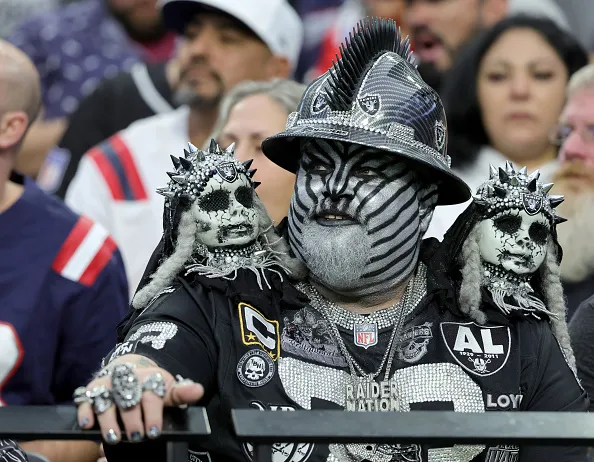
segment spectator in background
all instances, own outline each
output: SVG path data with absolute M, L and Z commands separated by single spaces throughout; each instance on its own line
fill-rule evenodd
M 247 80 L 269 80 L 276 77 L 287 78 L 293 70 L 299 55 L 302 41 L 302 26 L 298 15 L 285 0 L 252 0 L 248 3 L 235 0 L 164 0 L 162 4 L 162 14 L 166 25 L 186 37 L 180 51 L 180 79 L 176 91 L 176 101 L 188 103 L 171 113 L 157 115 L 137 122 L 90 151 L 81 162 L 77 173 L 66 195 L 66 201 L 73 209 L 87 214 L 105 226 L 111 232 L 122 251 L 132 296 L 143 273 L 150 255 L 161 238 L 163 198 L 155 190 L 168 182 L 166 171 L 172 169 L 169 154 L 179 152 L 190 139 L 197 147 L 208 141 L 218 114 L 218 106 L 225 93 L 241 82 Z
M 561 27 L 567 27 L 567 20 L 554 0 L 405 0 L 408 6 L 404 19 L 404 24 L 410 31 L 416 55 L 419 60 L 419 71 L 426 81 L 440 91 L 443 74 L 449 70 L 460 50 L 473 39 L 478 32 L 489 28 L 507 16 L 522 12 L 547 16 Z
M 452 168 L 474 190 L 478 187 L 490 164 L 497 166 L 510 159 L 516 167 L 527 166 L 529 171 L 540 168 L 543 174 L 554 170 L 558 147 L 551 142 L 550 133 L 555 126 L 565 100 L 565 90 L 569 77 L 587 63 L 587 54 L 573 38 L 549 19 L 521 15 L 508 17 L 480 35 L 462 54 L 445 81 L 442 93 L 449 129 L 448 152 L 452 159 Z M 454 206 L 438 207 L 428 233 L 440 239 L 468 203 Z
M 574 74 L 568 85 L 567 102 L 559 119 L 559 124 L 555 132 L 554 138 L 560 146 L 559 165 L 553 176 L 554 185 L 553 193 L 565 195 L 565 200 L 558 208 L 559 213 L 569 221 L 558 228 L 559 241 L 563 248 L 564 255 L 561 264 L 561 274 L 568 306 L 568 317 L 572 317 L 579 304 L 594 293 L 594 214 L 592 213 L 594 205 L 594 65 L 588 65 Z
M 179 77 L 179 60 L 175 57 L 165 63 L 136 63 L 129 72 L 123 72 L 114 78 L 105 80 L 88 96 L 84 98 L 69 119 L 67 130 L 58 144 L 49 151 L 39 172 L 37 183 L 45 192 L 52 193 L 63 199 L 84 154 L 93 147 L 138 120 L 150 117 L 154 115 L 168 113 L 179 106 L 175 98 L 174 89 Z
M 0 402 L 7 405 L 48 404 L 70 403 L 74 388 L 87 382 L 115 340 L 116 326 L 127 311 L 128 303 L 126 279 L 122 260 L 113 241 L 103 227 L 87 218 L 76 215 L 60 201 L 43 193 L 33 181 L 14 172 L 13 168 L 24 136 L 40 107 L 40 81 L 33 63 L 19 50 L 7 42 L 0 41 L 0 243 L 0 343 L 2 350 L 0 373 Z M 23 449 L 47 456 L 52 462 L 75 462 L 96 461 L 99 447 L 93 442 L 22 442 Z
M 309 82 L 328 70 L 339 51 L 339 46 L 353 29 L 354 25 L 361 19 L 367 16 L 375 16 L 394 19 L 399 26 L 403 27 L 402 16 L 405 10 L 405 0 L 345 0 L 335 14 L 335 19 L 323 37 L 314 66 L 305 74 L 304 79 Z M 403 34 L 407 34 L 406 26 L 404 27 Z
M 295 175 L 273 163 L 262 153 L 261 144 L 263 140 L 284 130 L 288 115 L 296 110 L 306 86 L 287 80 L 274 80 L 270 82 L 247 82 L 237 85 L 223 100 L 218 119 L 212 137 L 224 148 L 235 142 L 235 156 L 242 161 L 253 160 L 250 168 L 258 170 L 252 178 L 261 183 L 256 191 L 276 226 L 286 217 L 294 187 Z
M 32 127 L 26 139 L 17 164 L 19 170 L 35 177 L 48 150 L 59 141 L 67 125 L 67 118 L 76 109 L 81 98 L 89 93 L 105 78 L 112 77 L 139 61 L 155 62 L 167 60 L 174 53 L 175 37 L 166 31 L 155 8 L 156 0 L 83 0 L 46 14 L 34 17 L 17 28 L 10 40 L 31 58 L 41 76 L 43 108 L 41 120 Z

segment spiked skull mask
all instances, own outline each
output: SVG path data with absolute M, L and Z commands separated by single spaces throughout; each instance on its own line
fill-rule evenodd
M 180 201 L 189 201 L 191 210 L 197 225 L 196 244 L 201 244 L 210 249 L 231 246 L 245 246 L 255 241 L 259 234 L 259 214 L 254 205 L 254 183 L 250 180 L 255 170 L 249 170 L 252 161 L 241 163 L 233 157 L 233 145 L 223 152 L 213 140 L 208 151 L 201 151 L 191 144 L 184 157 L 172 158 L 176 171 L 167 173 L 172 178 L 168 186 L 157 191 L 166 197 L 166 207 L 173 209 L 178 206 Z
M 505 271 L 521 275 L 528 275 L 537 271 L 545 259 L 551 234 L 556 224 L 565 220 L 555 214 L 554 208 L 563 200 L 562 196 L 548 196 L 553 184 L 542 184 L 539 180 L 539 171 L 529 176 L 524 168 L 517 172 L 508 161 L 504 169 L 491 167 L 490 179 L 478 188 L 478 196 L 475 200 L 482 210 L 484 218 L 479 224 L 480 234 L 479 247 L 482 260 L 488 264 L 501 268 Z

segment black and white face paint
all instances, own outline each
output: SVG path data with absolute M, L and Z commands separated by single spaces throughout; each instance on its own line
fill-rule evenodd
M 191 207 L 198 226 L 197 240 L 209 248 L 232 246 L 243 246 L 255 241 L 259 231 L 259 218 L 257 210 L 254 206 L 254 190 L 245 174 L 238 174 L 236 179 L 232 182 L 228 182 L 219 175 L 211 177 L 203 191 Z
M 371 148 L 332 141 L 314 139 L 303 142 L 301 164 L 297 174 L 295 190 L 289 212 L 289 237 L 292 250 L 308 267 L 312 280 L 345 297 L 354 298 L 368 297 L 389 298 L 394 294 L 391 290 L 407 279 L 416 267 L 421 237 L 428 225 L 437 199 L 437 186 L 421 188 L 414 171 L 406 163 L 395 161 L 394 156 Z
M 519 275 L 532 274 L 539 268 L 545 259 L 550 235 L 550 226 L 549 221 L 545 215 L 541 213 L 530 215 L 523 210 L 511 209 L 489 219 L 484 220 L 479 224 L 480 232 L 479 248 L 482 259 L 486 262 L 501 267 L 508 272 L 512 272 Z

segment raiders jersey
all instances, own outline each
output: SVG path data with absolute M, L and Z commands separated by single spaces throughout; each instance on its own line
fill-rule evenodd
M 127 325 L 125 337 L 107 360 L 129 353 L 145 355 L 173 374 L 178 374 L 205 385 L 205 396 L 199 404 L 206 407 L 214 436 L 201 446 L 190 447 L 189 461 L 253 461 L 253 446 L 239 442 L 234 436 L 230 416 L 230 409 L 247 408 L 284 412 L 300 409 L 336 409 L 394 411 L 451 410 L 462 412 L 524 411 L 587 411 L 587 398 L 565 360 L 547 322 L 528 318 L 492 321 L 480 326 L 452 310 L 442 308 L 446 298 L 429 290 L 413 291 L 418 297 L 393 340 L 396 346 L 390 373 L 390 385 L 380 383 L 385 371 L 378 375 L 378 384 L 365 390 L 354 386 L 347 362 L 326 318 L 314 305 L 310 285 L 299 286 L 310 296 L 301 303 L 287 301 L 287 297 L 274 291 L 249 293 L 213 286 L 213 280 L 181 278 Z M 388 445 L 366 445 L 278 444 L 273 447 L 274 462 L 369 461 L 413 462 L 444 461 L 452 462 L 540 461 L 575 462 L 584 460 L 586 449 L 572 448 L 462 445 L 445 448 L 396 443 Z M 349 326 L 349 319 L 338 319 L 337 326 L 348 352 L 366 372 L 376 372 L 391 341 L 395 320 L 383 311 L 365 323 Z M 150 454 L 155 455 L 153 443 L 122 444 L 106 448 L 110 461 L 142 460 L 143 444 L 150 445 Z

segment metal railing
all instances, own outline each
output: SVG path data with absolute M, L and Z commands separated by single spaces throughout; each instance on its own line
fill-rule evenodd
M 447 411 L 377 412 L 348 412 L 337 410 L 280 412 L 236 409 L 231 412 L 237 438 L 254 444 L 254 462 L 272 462 L 272 444 L 277 442 L 290 443 L 368 443 L 372 444 L 391 443 L 419 443 L 448 446 L 456 444 L 492 444 L 555 446 L 573 445 L 578 446 L 590 446 L 594 441 L 594 415 L 583 413 L 541 412 L 509 412 L 463 413 Z
M 90 430 L 80 430 L 76 420 L 76 407 L 72 406 L 6 406 L 0 408 L 0 437 L 20 441 L 41 440 L 80 440 L 101 441 L 101 435 L 98 428 Z M 164 416 L 161 440 L 166 442 L 167 462 L 182 461 L 188 461 L 188 443 L 202 441 L 211 434 L 210 426 L 205 409 L 201 407 L 191 407 L 186 410 L 178 409 L 168 409 Z
M 403 413 L 375 412 L 348 412 L 336 410 L 320 411 L 262 411 L 250 409 L 234 409 L 231 415 L 237 439 L 254 444 L 254 462 L 272 462 L 272 444 L 277 442 L 320 443 L 418 443 L 448 446 L 456 444 L 499 444 L 553 446 L 573 445 L 578 446 L 591 446 L 594 441 L 594 415 L 582 413 L 544 412 L 508 412 L 462 413 L 446 411 L 416 411 Z M 99 429 L 81 431 L 76 422 L 76 408 L 72 406 L 7 406 L 0 408 L 0 437 L 24 441 L 39 439 L 101 441 Z M 167 462 L 188 461 L 188 443 L 198 443 L 208 438 L 211 433 L 208 417 L 203 407 L 191 407 L 185 410 L 169 408 L 165 413 L 161 439 L 167 443 Z

